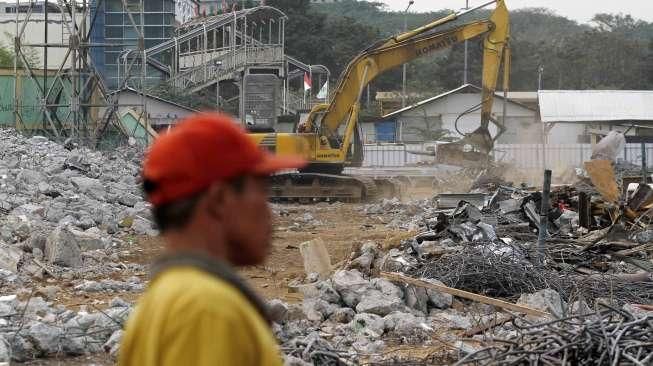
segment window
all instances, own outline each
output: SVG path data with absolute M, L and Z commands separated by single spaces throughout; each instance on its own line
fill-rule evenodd
M 150 48 L 157 45 L 162 42 L 162 40 L 156 39 L 146 39 L 145 42 L 145 49 Z
M 148 12 L 160 12 L 164 10 L 163 7 L 163 1 L 161 0 L 147 0 L 149 1 L 144 1 L 145 11 Z
M 108 52 L 106 53 L 105 54 L 105 63 L 108 64 L 117 64 L 120 53 L 118 52 Z
M 174 12 L 174 1 L 168 0 L 164 0 L 164 11 L 169 12 Z
M 144 18 L 145 20 L 145 25 L 160 25 L 164 24 L 163 22 L 164 18 L 163 14 L 157 13 L 153 13 L 151 14 L 145 14 Z
M 106 16 L 105 21 L 106 25 L 121 25 L 123 24 L 123 20 L 122 13 L 107 13 Z
M 121 0 L 106 0 L 105 6 L 107 11 L 121 12 L 123 9 Z
M 124 28 L 124 38 L 129 39 L 135 39 L 139 37 L 139 31 L 138 33 L 134 26 L 130 25 L 126 25 Z
M 163 33 L 164 28 L 161 26 L 146 26 L 145 29 L 145 38 L 163 38 L 164 36 L 164 31 Z
M 174 14 L 164 14 L 164 23 L 162 24 L 168 25 L 172 25 L 174 24 L 175 18 Z
M 122 38 L 123 36 L 123 27 L 121 26 L 115 27 L 117 26 L 109 26 L 105 27 L 105 37 L 108 38 Z

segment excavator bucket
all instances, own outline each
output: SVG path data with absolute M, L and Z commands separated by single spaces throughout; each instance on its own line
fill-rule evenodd
M 465 167 L 480 167 L 485 166 L 490 162 L 491 158 L 489 154 L 493 148 L 493 140 L 487 128 L 480 127 L 473 132 L 467 135 L 462 139 L 455 142 L 438 145 L 436 150 L 435 157 L 436 163 L 450 165 Z

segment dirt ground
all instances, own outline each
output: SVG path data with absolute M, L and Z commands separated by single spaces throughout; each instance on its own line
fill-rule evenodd
M 355 245 L 371 240 L 381 243 L 389 241 L 402 233 L 386 228 L 384 224 L 366 216 L 360 209 L 360 205 L 339 203 L 323 204 L 314 205 L 285 205 L 279 206 L 285 215 L 275 217 L 275 230 L 270 255 L 265 264 L 242 269 L 241 273 L 258 293 L 268 299 L 278 298 L 286 302 L 301 302 L 301 295 L 288 289 L 288 285 L 292 280 L 302 278 L 304 274 L 303 262 L 299 249 L 300 243 L 320 237 L 326 244 L 332 264 L 337 264 L 348 258 Z M 161 252 L 162 244 L 159 238 L 141 238 L 120 259 L 126 262 L 147 264 Z M 305 213 L 311 214 L 321 225 L 298 225 L 296 219 Z M 124 273 L 120 276 L 127 277 L 133 275 L 147 279 L 147 273 Z M 138 294 L 132 294 L 125 299 L 130 300 Z

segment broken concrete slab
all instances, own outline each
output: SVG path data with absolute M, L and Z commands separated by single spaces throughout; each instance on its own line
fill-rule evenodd
M 5 244 L 0 242 L 0 269 L 4 269 L 13 273 L 17 273 L 20 264 L 23 257 L 23 252 L 19 248 Z
M 106 195 L 107 193 L 102 183 L 97 179 L 86 177 L 73 177 L 69 180 L 78 191 L 98 200 L 103 201 L 106 199 Z
M 274 322 L 279 323 L 283 323 L 287 320 L 288 310 L 288 306 L 282 301 L 278 299 L 273 299 L 268 302 L 268 312 L 270 319 Z
M 558 317 L 562 317 L 568 305 L 563 301 L 558 292 L 552 289 L 544 289 L 531 294 L 522 294 L 516 303 L 522 305 L 546 312 L 551 312 Z
M 421 313 L 426 314 L 428 313 L 428 305 L 429 297 L 425 288 L 411 285 L 405 285 L 404 289 L 405 293 L 405 297 L 406 305 L 411 308 L 421 312 Z
M 349 325 L 354 332 L 368 336 L 368 337 L 377 338 L 384 334 L 385 328 L 385 323 L 384 319 L 380 316 L 375 314 L 365 313 L 360 313 L 355 315 Z
M 352 309 L 347 307 L 343 307 L 336 310 L 329 316 L 329 320 L 331 320 L 340 323 L 349 323 L 353 319 L 356 314 L 356 312 Z
M 320 237 L 313 240 L 301 243 L 299 247 L 302 257 L 306 274 L 317 273 L 323 279 L 328 278 L 332 272 L 332 268 L 329 254 L 324 243 Z
M 45 255 L 48 262 L 57 265 L 69 267 L 78 267 L 82 265 L 81 250 L 79 245 L 76 241 L 74 236 L 70 231 L 67 226 L 60 226 L 55 229 L 46 240 L 45 249 Z
M 350 307 L 355 307 L 359 302 L 361 297 L 371 286 L 370 282 L 364 278 L 358 270 L 340 270 L 335 272 L 331 279 L 335 290 L 339 292 L 344 303 Z
M 428 304 L 440 309 L 444 309 L 448 308 L 452 305 L 453 301 L 453 296 L 434 289 L 425 289 L 428 297 Z M 440 285 L 445 285 L 442 282 L 434 279 L 424 279 L 424 281 Z
M 392 312 L 400 309 L 404 307 L 404 303 L 400 297 L 396 296 L 394 297 L 377 290 L 367 290 L 362 296 L 359 303 L 355 306 L 358 313 L 369 313 L 384 316 Z

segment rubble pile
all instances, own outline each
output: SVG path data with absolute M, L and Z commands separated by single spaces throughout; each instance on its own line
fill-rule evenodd
M 517 322 L 492 312 L 475 334 L 493 335 L 497 344 L 485 352 L 474 353 L 477 349 L 463 342 L 456 345 L 465 354 L 473 354 L 468 363 L 480 364 L 504 362 L 534 364 L 543 360 L 557 363 L 563 360 L 592 360 L 591 364 L 617 360 L 634 364 L 650 364 L 650 341 L 631 342 L 639 332 L 651 331 L 645 327 L 620 328 L 634 318 L 633 311 L 647 314 L 650 323 L 653 298 L 653 238 L 652 234 L 653 188 L 643 184 L 630 184 L 627 190 L 625 182 L 617 181 L 627 170 L 617 165 L 618 174 L 601 173 L 614 167 L 610 161 L 592 161 L 587 172 L 580 170 L 578 174 L 590 177 L 573 186 L 554 186 L 551 192 L 549 207 L 542 208 L 542 193 L 535 188 L 524 185 L 517 187 L 500 180 L 478 178 L 471 192 L 440 195 L 431 200 L 407 203 L 391 200 L 369 205 L 361 210 L 389 225 L 415 231 L 416 235 L 381 256 L 384 260 L 374 262 L 369 273 L 394 272 L 423 280 L 435 281 L 457 290 L 514 303 L 549 314 L 544 319 L 538 318 L 535 322 L 553 321 L 551 335 L 563 332 L 569 345 L 549 342 L 541 327 L 527 333 L 521 317 L 511 312 L 510 319 L 517 317 Z M 544 243 L 538 246 L 541 219 L 547 221 Z M 594 327 L 601 323 L 612 329 L 609 336 Z M 586 353 L 577 352 L 575 342 L 582 344 Z M 633 334 L 632 338 L 621 339 L 618 335 Z M 469 316 L 470 312 L 463 308 L 459 313 Z M 632 347 L 633 353 L 625 352 L 623 347 Z M 622 324 L 610 319 L 616 318 L 623 319 Z M 593 324 L 589 319 L 603 319 Z M 594 314 L 607 306 L 609 310 Z
M 548 364 L 601 365 L 605 364 L 620 365 L 647 365 L 653 363 L 653 315 L 639 315 L 615 308 L 608 308 L 596 313 L 572 316 L 543 323 L 535 323 L 524 320 L 514 321 L 513 324 L 517 331 L 515 335 L 504 341 L 469 354 L 460 360 L 456 365 L 503 364 Z
M 116 252 L 128 234 L 155 235 L 156 231 L 153 225 L 148 204 L 143 201 L 138 182 L 141 155 L 135 150 L 129 149 L 107 152 L 100 152 L 78 147 L 70 143 L 61 145 L 39 136 L 26 138 L 12 130 L 0 130 L 0 254 L 0 268 L 17 274 L 40 278 L 45 271 L 51 274 L 72 276 L 81 271 L 101 270 L 118 261 Z
M 122 334 L 122 328 L 132 308 L 128 303 L 119 298 L 114 298 L 106 309 L 89 312 L 84 310 L 77 312 L 69 310 L 61 305 L 54 306 L 41 297 L 30 297 L 21 302 L 16 295 L 0 296 L 0 361 L 11 360 L 22 362 L 36 358 L 53 355 L 79 355 L 102 352 L 107 352 L 115 357 Z

